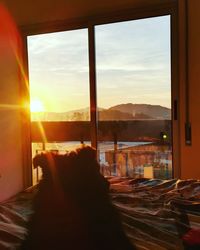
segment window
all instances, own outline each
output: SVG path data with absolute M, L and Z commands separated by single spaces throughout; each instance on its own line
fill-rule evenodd
M 175 43 L 173 28 L 175 24 L 174 11 L 160 11 L 154 16 L 139 16 L 127 19 L 122 17 L 118 20 L 113 17 L 113 23 L 103 21 L 91 23 L 89 27 L 83 23 L 84 28 L 71 30 L 37 35 L 28 35 L 28 51 L 32 129 L 32 155 L 43 150 L 55 150 L 63 152 L 72 149 L 80 144 L 97 145 L 98 158 L 101 166 L 101 170 L 104 175 L 113 175 L 130 177 L 169 178 L 173 177 L 174 159 L 174 145 L 177 140 L 174 136 L 177 129 L 177 124 L 172 114 L 174 100 L 176 96 L 176 67 L 174 43 Z
M 79 123 L 82 121 L 88 124 L 90 119 L 89 104 L 89 81 L 88 54 L 87 29 L 76 30 L 38 35 L 28 36 L 29 74 L 30 86 L 31 120 L 33 125 L 32 134 L 36 130 L 40 130 L 42 138 L 36 139 L 33 136 L 32 149 L 32 156 L 44 150 L 62 151 L 62 152 L 74 149 L 82 143 L 90 144 L 90 141 L 82 142 L 85 138 L 77 128 L 77 131 L 69 131 L 71 135 L 70 141 L 66 141 L 64 137 L 60 138 L 58 129 L 54 138 L 50 138 L 45 129 L 45 124 L 52 126 L 53 124 L 64 123 L 69 127 L 72 122 Z M 33 180 L 35 184 L 38 174 L 34 169 Z M 77 126 L 73 124 L 73 129 L 75 130 Z
M 99 157 L 103 173 L 107 175 L 127 176 L 131 177 L 168 178 L 172 178 L 172 171 L 171 112 L 171 59 L 170 36 L 170 15 L 155 17 L 123 22 L 95 26 L 96 47 L 97 89 L 97 95 L 99 127 Z

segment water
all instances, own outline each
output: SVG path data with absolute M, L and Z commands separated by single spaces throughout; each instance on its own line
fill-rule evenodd
M 78 147 L 82 146 L 82 144 L 78 141 L 69 141 L 65 142 L 61 142 L 45 143 L 45 149 L 43 148 L 43 144 L 41 143 L 32 143 L 32 147 L 33 151 L 40 150 L 38 151 L 47 150 L 57 150 L 63 152 L 64 150 L 64 152 L 76 149 Z M 121 142 L 117 142 L 117 148 L 120 149 L 124 149 L 129 147 L 133 147 L 135 146 L 151 144 L 150 142 L 125 142 L 119 141 Z M 114 149 L 114 145 L 113 141 L 107 141 L 103 142 L 98 142 L 98 150 L 102 152 L 108 151 Z M 84 145 L 88 145 L 91 146 L 91 142 L 90 141 L 86 141 L 85 140 Z
M 113 142 L 114 141 L 107 141 L 103 142 L 98 142 L 98 154 L 99 162 L 101 166 L 102 173 L 105 175 L 130 176 L 131 177 L 144 177 L 144 173 L 147 166 L 152 168 L 152 177 L 164 179 L 171 178 L 172 174 L 172 152 L 170 147 L 166 145 L 156 145 L 149 142 L 127 142 L 121 141 L 117 143 L 117 152 Z M 79 141 L 66 141 L 68 142 L 51 143 L 47 143 L 44 145 L 41 143 L 32 143 L 32 154 L 34 158 L 35 154 L 44 150 L 55 150 L 60 152 L 58 153 L 66 153 L 66 151 L 71 151 L 82 145 Z M 91 145 L 91 141 L 86 141 L 83 145 Z M 141 146 L 139 148 L 136 146 Z

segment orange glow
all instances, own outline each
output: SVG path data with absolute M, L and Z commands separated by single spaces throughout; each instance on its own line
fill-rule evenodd
M 19 81 L 24 85 L 23 89 L 27 94 L 29 90 L 28 80 L 25 68 L 24 67 L 22 58 L 23 50 L 22 42 L 20 33 L 14 20 L 6 8 L 3 4 L 0 4 L 0 24 L 1 22 L 0 31 L 0 35 L 1 45 L 0 52 L 1 56 L 4 55 L 6 57 L 12 54 L 14 55 L 16 62 L 18 66 L 18 70 Z M 20 104 L 19 102 L 19 105 L 1 104 L 0 106 L 1 108 L 12 109 L 17 109 L 24 108 L 24 105 L 22 99 Z M 24 95 L 25 93 L 23 92 L 23 98 L 27 99 Z M 27 102 L 26 100 L 23 101 Z
M 57 172 L 56 166 L 54 160 L 54 159 L 51 154 L 48 153 L 46 154 L 50 169 L 53 181 L 53 183 L 54 187 L 57 192 L 57 196 L 60 201 L 63 202 L 64 200 L 64 194 L 60 184 Z M 41 134 L 43 143 L 47 143 L 48 142 L 46 137 L 44 128 L 43 127 L 42 122 L 38 121 L 37 124 Z
M 10 44 L 14 44 L 16 48 L 20 41 L 21 44 L 21 42 L 20 35 L 18 31 L 17 26 L 9 13 L 5 7 L 1 4 L 0 7 L 0 16 L 1 26 L 0 26 L 1 42 L 2 43 L 8 44 L 10 47 Z

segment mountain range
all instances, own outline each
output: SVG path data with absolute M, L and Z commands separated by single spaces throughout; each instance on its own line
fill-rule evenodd
M 107 109 L 102 108 L 98 108 L 98 119 L 101 120 L 171 120 L 171 109 L 159 105 L 141 104 L 136 104 L 128 103 L 126 104 L 119 104 L 111 107 Z M 69 111 L 67 112 L 39 112 L 31 113 L 31 121 L 37 121 L 39 120 L 44 121 L 86 121 L 90 120 L 90 115 L 89 108 L 84 108 L 82 109 Z

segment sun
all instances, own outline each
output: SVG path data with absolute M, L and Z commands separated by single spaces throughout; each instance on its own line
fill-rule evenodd
M 44 110 L 44 106 L 42 102 L 41 101 L 37 99 L 38 100 L 34 99 L 36 100 L 31 100 L 30 107 L 31 112 L 43 112 Z

